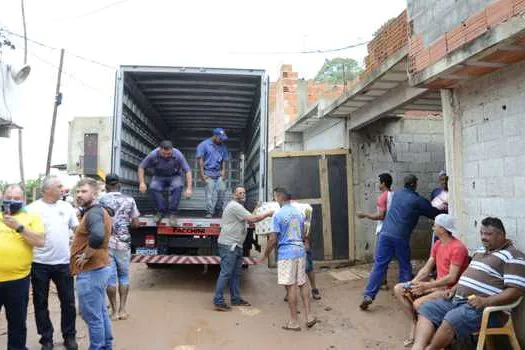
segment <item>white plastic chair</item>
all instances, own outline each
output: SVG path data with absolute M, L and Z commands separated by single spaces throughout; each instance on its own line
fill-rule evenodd
M 513 350 L 521 350 L 521 348 L 514 329 L 511 312 L 521 303 L 523 297 L 521 297 L 513 303 L 508 305 L 488 307 L 484 308 L 477 346 L 477 350 L 483 350 L 486 341 L 488 350 L 496 349 L 495 348 L 490 338 L 486 337 L 490 335 L 508 335 Z M 505 312 L 509 316 L 508 320 L 504 326 L 495 328 L 488 328 L 489 315 L 494 312 Z

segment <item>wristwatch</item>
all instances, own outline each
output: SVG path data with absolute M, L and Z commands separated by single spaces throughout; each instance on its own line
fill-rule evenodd
M 25 228 L 23 224 L 22 226 L 21 224 L 16 228 L 16 232 L 18 233 L 22 233 L 23 232 Z

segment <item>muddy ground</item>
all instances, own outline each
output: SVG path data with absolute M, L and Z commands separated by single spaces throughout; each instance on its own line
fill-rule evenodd
M 244 271 L 242 283 L 243 298 L 251 302 L 252 308 L 235 308 L 232 312 L 224 313 L 213 311 L 212 296 L 218 270 L 214 267 L 204 274 L 202 266 L 175 266 L 165 269 L 150 269 L 142 264 L 133 264 L 132 269 L 132 292 L 129 303 L 130 318 L 125 321 L 117 321 L 113 323 L 115 342 L 115 349 L 190 350 L 221 349 L 335 349 L 403 349 L 402 342 L 409 326 L 409 321 L 402 313 L 390 291 L 381 291 L 377 300 L 368 312 L 362 312 L 358 308 L 366 278 L 367 265 L 344 270 L 338 269 L 320 271 L 317 275 L 323 297 L 322 301 L 312 301 L 313 310 L 321 322 L 312 328 L 298 333 L 285 331 L 281 329 L 288 316 L 287 304 L 283 302 L 283 288 L 276 285 L 276 270 L 261 266 L 251 267 Z M 40 349 L 34 320 L 32 303 L 30 302 L 28 321 L 28 346 L 29 350 Z M 61 341 L 59 318 L 60 310 L 56 294 L 51 294 L 50 306 L 55 329 L 55 342 Z M 88 339 L 84 322 L 78 317 L 77 325 L 80 349 L 87 349 Z M 6 349 L 6 329 L 5 314 L 0 315 L 0 349 Z M 391 287 L 396 279 L 394 270 L 389 272 L 389 280 Z M 63 349 L 59 343 L 54 348 Z

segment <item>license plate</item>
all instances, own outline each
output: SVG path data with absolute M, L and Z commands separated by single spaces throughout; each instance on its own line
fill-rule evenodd
M 158 252 L 156 248 L 137 248 L 136 250 L 136 254 L 139 255 L 144 255 L 149 256 L 158 255 Z

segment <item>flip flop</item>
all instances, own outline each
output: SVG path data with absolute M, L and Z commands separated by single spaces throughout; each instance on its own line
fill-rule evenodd
M 282 325 L 282 329 L 289 331 L 301 332 L 301 327 L 299 325 L 295 325 L 295 326 L 290 322 L 289 322 L 283 326 Z
M 315 317 L 314 317 L 308 321 L 306 325 L 307 325 L 308 328 L 312 328 L 318 321 L 319 320 Z
M 409 348 L 407 347 L 411 347 L 414 343 L 414 339 L 406 339 L 405 341 L 404 339 L 403 346 Z

